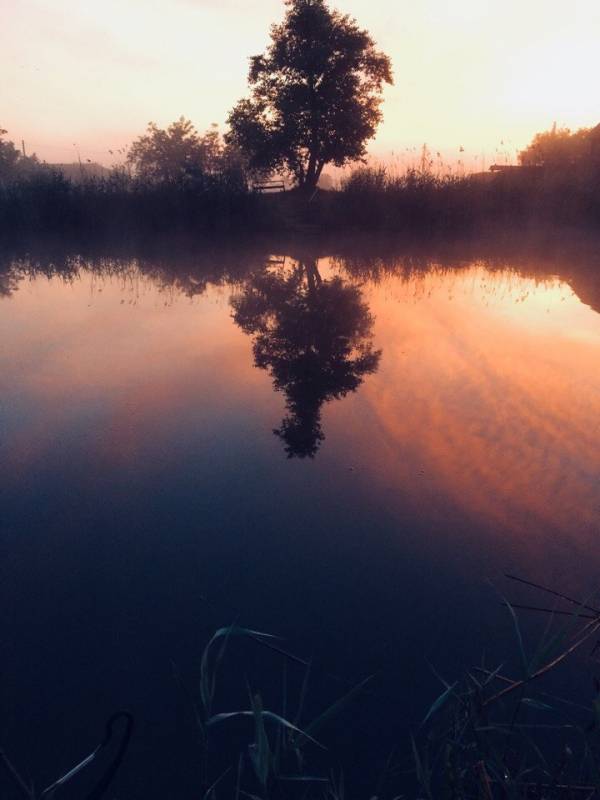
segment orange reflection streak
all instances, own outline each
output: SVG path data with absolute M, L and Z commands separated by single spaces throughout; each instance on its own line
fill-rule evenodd
M 376 341 L 385 348 L 380 371 L 363 386 L 361 401 L 378 424 L 368 427 L 370 440 L 357 448 L 368 466 L 386 486 L 398 485 L 420 505 L 425 497 L 442 511 L 449 502 L 478 517 L 520 533 L 573 529 L 597 530 L 600 516 L 600 377 L 596 366 L 600 361 L 600 317 L 582 304 L 565 285 L 555 280 L 544 286 L 525 279 L 499 275 L 492 277 L 475 268 L 459 275 L 425 277 L 402 284 L 392 279 L 374 290 L 369 301 L 376 318 Z

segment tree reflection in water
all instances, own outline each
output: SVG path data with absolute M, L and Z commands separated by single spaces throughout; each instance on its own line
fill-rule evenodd
M 372 336 L 373 319 L 358 287 L 345 282 L 338 276 L 322 279 L 315 259 L 305 259 L 286 269 L 285 264 L 267 268 L 251 276 L 241 292 L 232 297 L 233 318 L 242 330 L 253 337 L 254 364 L 258 367 L 267 370 L 273 379 L 275 390 L 285 393 L 287 413 L 275 434 L 283 440 L 288 457 L 314 457 L 325 437 L 321 425 L 321 406 L 328 400 L 341 398 L 360 387 L 365 375 L 376 372 L 382 351 L 373 349 Z

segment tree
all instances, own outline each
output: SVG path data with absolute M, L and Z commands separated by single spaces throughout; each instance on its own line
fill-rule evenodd
M 327 7 L 325 0 L 286 0 L 287 9 L 283 22 L 271 28 L 271 43 L 265 54 L 251 57 L 248 81 L 251 88 L 251 96 L 239 101 L 229 115 L 227 141 L 237 144 L 247 157 L 249 168 L 259 172 L 283 171 L 292 175 L 300 186 L 313 190 L 325 165 L 330 163 L 339 166 L 365 157 L 367 141 L 372 138 L 382 117 L 380 108 L 383 83 L 393 83 L 389 57 L 377 50 L 369 33 L 359 28 L 355 20 Z
M 31 173 L 42 166 L 35 155 L 29 156 L 25 156 L 17 149 L 12 141 L 1 141 L 8 131 L 0 127 L 0 182 L 7 181 L 19 178 Z
M 275 389 L 284 393 L 288 413 L 274 433 L 283 440 L 288 457 L 314 457 L 324 437 L 321 425 L 321 406 L 327 401 L 340 398 L 357 389 L 365 376 L 377 370 L 381 352 L 374 349 L 371 341 L 373 320 L 358 288 L 344 283 L 338 276 L 324 281 L 319 273 L 316 261 L 304 260 L 289 270 L 264 270 L 255 274 L 242 292 L 231 300 L 235 322 L 253 338 L 254 361 L 257 367 L 268 370 L 273 379 Z
M 11 177 L 15 170 L 20 155 L 19 152 L 11 141 L 2 141 L 1 138 L 6 135 L 7 131 L 0 128 L 0 179 L 5 179 Z
M 600 164 L 600 124 L 593 128 L 582 128 L 574 132 L 567 128 L 558 128 L 555 123 L 549 131 L 536 134 L 527 148 L 519 153 L 519 160 L 523 166 L 570 167 L 580 164 L 585 166 L 596 165 Z
M 146 134 L 138 138 L 131 146 L 126 160 L 141 179 L 153 183 L 180 183 L 202 173 L 210 173 L 219 169 L 223 148 L 221 138 L 215 125 L 201 137 L 193 124 L 182 116 L 166 129 L 161 129 L 153 122 L 149 123 Z

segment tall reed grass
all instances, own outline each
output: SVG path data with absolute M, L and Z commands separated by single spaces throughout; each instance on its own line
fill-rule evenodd
M 594 598 L 576 599 L 564 593 L 516 576 L 506 575 L 511 587 L 536 593 L 532 597 L 520 596 L 518 604 L 498 595 L 512 622 L 515 643 L 501 662 L 481 661 L 450 681 L 431 667 L 441 683 L 440 693 L 423 713 L 422 723 L 404 734 L 386 764 L 370 800 L 439 800 L 592 800 L 600 795 L 600 681 L 596 676 L 600 610 Z M 198 736 L 201 781 L 187 796 L 207 800 L 342 800 L 359 797 L 346 787 L 348 773 L 330 757 L 328 746 L 353 712 L 354 702 L 362 695 L 377 691 L 377 675 L 370 675 L 345 690 L 317 713 L 309 713 L 307 699 L 314 666 L 288 650 L 276 636 L 234 624 L 215 631 L 200 656 L 196 684 L 188 687 L 174 664 L 174 676 L 192 711 Z M 88 756 L 39 794 L 23 777 L 4 750 L 0 750 L 0 770 L 16 794 L 29 800 L 50 800 L 97 759 L 104 760 L 103 752 L 119 719 L 120 744 L 98 784 L 85 797 L 92 800 L 104 799 L 126 753 L 134 718 L 125 711 L 110 716 L 103 741 Z M 518 614 L 534 614 L 545 621 L 536 645 L 528 646 Z M 552 679 L 566 664 L 579 679 L 576 691 L 561 695 Z M 271 664 L 264 672 L 249 669 L 251 656 L 235 643 L 241 641 L 257 649 Z M 279 692 L 267 683 L 273 683 L 273 659 L 281 665 Z M 292 668 L 302 675 L 299 684 L 290 679 Z M 402 721 L 402 708 L 392 708 L 389 712 Z M 228 676 L 224 674 L 227 661 L 234 665 Z
M 144 232 L 153 233 L 188 231 L 201 233 L 220 232 L 247 228 L 259 214 L 256 205 L 259 200 L 249 189 L 242 174 L 235 170 L 209 174 L 199 174 L 189 181 L 178 183 L 153 183 L 132 177 L 123 171 L 116 171 L 107 178 L 92 178 L 76 183 L 66 178 L 59 172 L 44 168 L 30 175 L 0 185 L 0 234 L 7 236 L 56 233 L 85 234 L 96 236 Z
M 360 231 L 405 233 L 416 236 L 477 231 L 486 228 L 521 230 L 531 227 L 577 226 L 594 230 L 600 226 L 600 172 L 588 165 L 532 169 L 515 167 L 505 172 L 466 174 L 461 170 L 432 169 L 429 161 L 401 172 L 380 167 L 360 167 L 343 180 L 339 190 L 319 191 L 311 198 L 292 191 L 267 196 L 253 190 L 240 169 L 198 174 L 180 183 L 152 183 L 117 170 L 110 177 L 74 183 L 46 167 L 0 185 L 0 234 L 5 236 L 57 233 L 95 236 L 180 231 L 199 233 L 286 231 L 309 234 Z

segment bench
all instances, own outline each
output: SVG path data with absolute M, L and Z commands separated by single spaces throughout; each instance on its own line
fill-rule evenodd
M 275 180 L 273 181 L 268 181 L 260 183 L 253 184 L 253 189 L 261 192 L 276 191 L 281 191 L 285 192 L 285 184 L 283 180 Z

